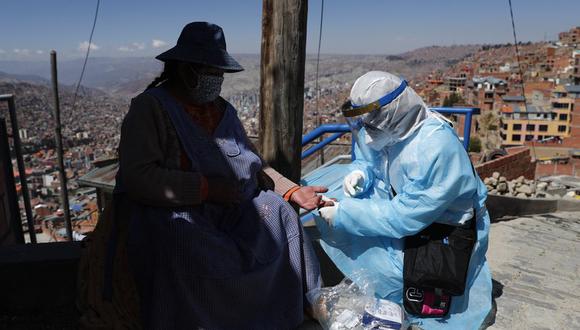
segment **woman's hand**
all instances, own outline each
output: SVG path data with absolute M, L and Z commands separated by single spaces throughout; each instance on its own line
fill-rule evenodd
M 322 197 L 316 193 L 323 193 L 328 191 L 327 187 L 318 186 L 303 186 L 292 194 L 290 197 L 290 201 L 296 204 L 302 208 L 309 211 L 315 209 L 319 207 L 324 207 L 328 202 L 322 201 Z

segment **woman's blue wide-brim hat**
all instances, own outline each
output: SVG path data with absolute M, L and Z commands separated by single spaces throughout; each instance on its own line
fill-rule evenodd
M 172 48 L 160 54 L 155 58 L 164 62 L 174 60 L 205 65 L 223 70 L 227 72 L 238 72 L 245 69 L 227 52 L 225 38 L 222 28 L 217 25 L 206 22 L 194 22 L 186 25 L 183 29 L 179 37 L 176 45 Z

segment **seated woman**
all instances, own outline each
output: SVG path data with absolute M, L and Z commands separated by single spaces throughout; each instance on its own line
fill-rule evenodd
M 473 169 L 469 157 L 453 129 L 442 116 L 429 110 L 423 101 L 405 81 L 389 73 L 374 71 L 361 76 L 353 85 L 349 104 L 343 111 L 356 139 L 356 160 L 350 165 L 352 172 L 345 177 L 343 187 L 345 191 L 333 196 L 340 200 L 335 205 L 321 209 L 317 224 L 322 234 L 323 248 L 342 272 L 354 280 L 370 286 L 378 297 L 405 304 L 406 309 L 415 303 L 423 304 L 417 315 L 409 314 L 411 323 L 425 329 L 479 329 L 491 308 L 491 278 L 485 256 L 487 250 L 490 219 L 485 207 L 487 190 Z M 404 278 L 404 270 L 423 266 L 421 275 L 424 281 L 428 270 L 433 264 L 440 271 L 460 259 L 441 261 L 443 256 L 432 251 L 445 251 L 443 245 L 455 247 L 458 241 L 445 237 L 438 243 L 439 247 L 424 255 L 417 254 L 416 265 L 408 268 L 406 248 L 415 246 L 405 241 L 419 233 L 424 233 L 427 228 L 441 228 L 446 232 L 457 232 L 462 229 L 466 233 L 462 253 L 468 261 L 456 269 L 463 267 L 465 277 L 459 279 L 459 286 L 464 285 L 464 290 L 457 290 L 451 298 L 449 308 L 449 296 L 437 287 L 432 296 L 411 286 L 404 290 L 410 278 Z M 434 285 L 449 285 L 442 280 Z M 454 274 L 444 272 L 443 276 L 450 277 Z M 434 283 L 423 283 L 430 288 Z M 431 303 L 429 297 L 435 297 Z
M 132 100 L 130 109 L 123 122 L 119 149 L 120 163 L 114 197 L 110 238 L 106 238 L 108 250 L 104 263 L 105 277 L 103 285 L 105 296 L 113 302 L 99 310 L 92 305 L 93 315 L 109 311 L 135 313 L 122 302 L 135 303 L 124 294 L 132 284 L 130 278 L 120 279 L 124 260 L 128 260 L 138 294 L 141 326 L 152 329 L 191 329 L 196 328 L 219 329 L 278 329 L 295 327 L 301 323 L 307 305 L 304 293 L 320 286 L 319 264 L 295 211 L 288 201 L 306 209 L 314 209 L 322 203 L 317 193 L 327 191 L 321 187 L 299 187 L 267 166 L 253 148 L 233 107 L 219 96 L 224 72 L 237 72 L 244 69 L 227 53 L 222 29 L 216 25 L 196 21 L 185 26 L 175 47 L 156 57 L 165 63 L 164 72 L 141 94 Z M 132 317 L 124 315 L 118 322 L 126 326 Z

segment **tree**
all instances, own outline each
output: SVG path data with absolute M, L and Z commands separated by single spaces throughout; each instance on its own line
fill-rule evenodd
M 470 138 L 469 148 L 469 152 L 474 152 L 478 153 L 481 152 L 482 146 L 481 140 L 478 137 L 474 136 Z
M 463 101 L 462 97 L 457 93 L 453 93 L 448 96 L 450 97 L 445 97 L 443 103 L 443 107 L 452 107 L 456 104 L 458 103 L 462 103 Z
M 499 131 L 498 129 L 500 120 L 498 115 L 491 111 L 487 111 L 478 117 L 478 125 L 481 130 L 480 136 L 482 136 L 482 145 L 483 149 L 488 150 L 492 150 L 498 148 L 501 143 L 501 138 L 498 137 Z
M 450 106 L 449 97 L 446 96 L 443 101 L 443 102 L 442 106 L 444 107 L 448 107 Z

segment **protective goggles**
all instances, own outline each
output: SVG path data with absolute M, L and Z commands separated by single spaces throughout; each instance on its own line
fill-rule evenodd
M 377 110 L 390 103 L 403 93 L 403 92 L 407 86 L 407 81 L 403 80 L 399 86 L 396 89 L 382 97 L 378 100 L 369 104 L 365 105 L 354 105 L 350 100 L 345 103 L 341 108 L 343 114 L 346 118 L 350 118 L 360 116 L 371 112 Z

